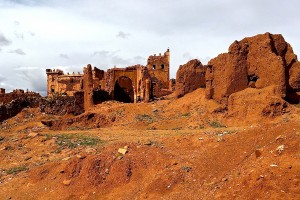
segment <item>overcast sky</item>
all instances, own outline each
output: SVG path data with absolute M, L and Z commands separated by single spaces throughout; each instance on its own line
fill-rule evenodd
M 0 0 L 0 86 L 10 91 L 15 88 L 28 89 L 45 94 L 46 88 L 45 68 L 60 68 L 67 72 L 82 72 L 82 67 L 89 63 L 102 69 L 112 68 L 113 66 L 124 67 L 135 64 L 145 65 L 148 56 L 155 53 L 164 53 L 169 46 L 171 57 L 171 77 L 174 78 L 179 65 L 183 64 L 192 59 L 197 58 L 204 64 L 219 54 L 227 51 L 230 44 L 235 40 L 240 40 L 245 37 L 267 32 L 276 33 L 281 33 L 292 46 L 296 54 L 300 54 L 300 16 L 299 11 L 300 1 L 296 0 L 285 1 L 281 0 L 254 0 L 248 1 L 232 0 L 119 0 Z

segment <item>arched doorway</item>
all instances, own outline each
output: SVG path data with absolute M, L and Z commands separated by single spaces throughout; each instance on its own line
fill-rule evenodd
M 123 77 L 119 77 L 115 83 L 114 90 L 114 99 L 121 102 L 128 103 L 134 102 L 134 93 L 133 84 L 131 79 L 125 76 L 121 76 Z

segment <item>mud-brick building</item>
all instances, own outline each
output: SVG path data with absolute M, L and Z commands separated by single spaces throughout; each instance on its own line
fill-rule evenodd
M 148 57 L 147 63 L 147 67 L 149 74 L 151 78 L 151 83 L 153 95 L 155 97 L 160 97 L 165 95 L 169 93 L 170 85 L 170 78 L 169 80 L 170 74 L 170 52 L 168 48 L 167 50 L 162 56 L 161 54 L 157 55 L 155 54 Z
M 71 74 L 64 74 L 63 70 L 57 69 L 46 69 L 47 79 L 47 94 L 50 98 L 51 97 L 55 95 L 66 95 L 73 96 L 74 92 L 78 91 L 82 89 L 83 79 L 83 74 L 78 73 L 78 74 L 73 73 Z
M 147 102 L 151 99 L 161 97 L 170 93 L 170 80 L 169 76 L 170 64 L 170 52 L 168 48 L 164 54 L 153 55 L 149 56 L 146 66 L 138 65 L 122 68 L 112 68 L 107 70 L 106 72 L 95 67 L 92 70 L 93 91 L 99 94 L 99 91 L 107 93 L 110 98 L 113 99 L 124 102 L 134 102 L 143 101 Z M 49 97 L 57 95 L 66 95 L 73 96 L 75 92 L 84 91 L 84 74 L 79 73 L 77 74 L 64 74 L 62 70 L 56 69 L 52 70 L 48 69 L 46 70 L 47 76 L 47 92 Z
M 70 73 L 64 74 L 63 70 L 57 69 L 46 69 L 47 79 L 47 94 L 50 98 L 51 97 L 55 95 L 64 95 L 73 96 L 75 92 L 79 91 L 83 89 L 83 74 L 78 72 L 76 75 L 73 71 L 73 73 L 69 74 Z M 101 85 L 101 81 L 99 80 L 102 80 L 104 76 L 104 71 L 99 69 L 95 67 L 93 71 L 93 77 L 95 84 L 95 89 L 99 89 Z

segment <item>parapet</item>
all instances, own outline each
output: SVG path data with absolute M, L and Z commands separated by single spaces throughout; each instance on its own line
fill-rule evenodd
M 46 74 L 53 74 L 64 75 L 63 71 L 59 69 L 52 69 L 54 70 L 50 69 L 46 69 Z
M 12 91 L 14 92 L 12 93 L 20 94 L 24 94 L 24 90 L 22 89 L 16 89 Z

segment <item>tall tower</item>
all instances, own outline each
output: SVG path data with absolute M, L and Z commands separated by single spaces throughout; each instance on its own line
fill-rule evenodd
M 90 64 L 88 64 L 87 67 L 84 67 L 83 85 L 84 93 L 84 108 L 85 112 L 89 110 L 94 104 L 93 99 L 93 79 L 92 68 Z
M 147 68 L 151 78 L 151 86 L 153 94 L 153 97 L 160 97 L 164 95 L 165 95 L 164 90 L 168 90 L 169 88 L 170 72 L 169 74 L 170 62 L 170 54 L 169 47 L 166 52 L 162 55 L 162 54 L 157 55 L 155 54 L 148 57 L 147 64 Z
M 54 70 L 56 69 L 50 70 L 52 69 L 46 69 L 47 79 L 47 96 L 51 97 L 52 96 L 59 91 L 58 80 L 58 76 L 63 75 L 64 75 L 63 71 L 58 69 Z

